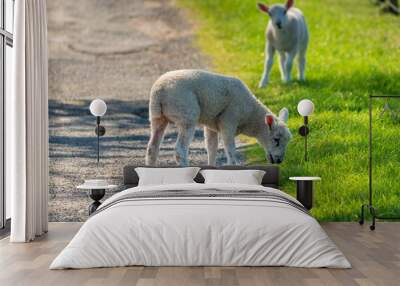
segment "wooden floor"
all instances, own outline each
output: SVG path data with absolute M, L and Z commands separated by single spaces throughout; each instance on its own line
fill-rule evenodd
M 332 285 L 400 285 L 400 223 L 379 223 L 375 232 L 371 232 L 367 226 L 360 226 L 355 223 L 324 223 L 323 227 L 344 253 L 352 264 L 353 268 L 348 270 L 332 269 L 310 269 L 279 267 L 132 267 L 79 270 L 48 270 L 48 266 L 54 258 L 74 235 L 81 225 L 80 223 L 51 223 L 49 233 L 41 239 L 28 244 L 10 244 L 7 237 L 0 241 L 0 286 L 35 285 L 69 286 L 80 285 L 138 285 L 142 286 L 159 285 L 175 286 L 182 285 L 225 285 L 229 286 L 240 285 Z

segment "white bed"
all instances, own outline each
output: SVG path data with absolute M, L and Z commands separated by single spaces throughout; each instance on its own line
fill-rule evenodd
M 156 266 L 277 266 L 351 268 L 350 263 L 323 230 L 315 219 L 299 207 L 297 201 L 290 196 L 276 189 L 261 186 L 232 184 L 201 184 L 193 183 L 158 186 L 146 186 L 131 188 L 117 194 L 105 201 L 94 215 L 87 220 L 73 239 L 51 264 L 50 269 L 106 267 L 135 265 Z M 177 190 L 174 196 L 154 196 L 154 194 Z M 231 194 L 235 192 L 242 195 L 217 196 L 216 192 Z M 197 192 L 203 196 L 190 196 Z M 262 192 L 259 197 L 251 195 Z M 146 192 L 153 195 L 146 198 Z

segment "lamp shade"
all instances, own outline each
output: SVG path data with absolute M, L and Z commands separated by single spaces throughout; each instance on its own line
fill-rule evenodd
M 90 111 L 92 114 L 93 115 L 97 117 L 99 116 L 103 116 L 106 112 L 107 110 L 107 106 L 105 102 L 103 100 L 99 99 L 96 99 L 92 101 L 90 105 Z
M 304 99 L 300 101 L 297 107 L 297 109 L 300 115 L 303 116 L 307 116 L 311 115 L 314 111 L 314 104 L 311 100 L 305 99 Z

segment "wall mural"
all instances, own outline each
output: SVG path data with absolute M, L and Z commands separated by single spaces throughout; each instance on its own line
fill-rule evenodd
M 368 1 L 347 0 L 333 1 L 284 1 L 278 6 L 270 2 L 214 0 L 147 1 L 115 1 L 83 0 L 78 5 L 70 1 L 48 1 L 49 64 L 50 174 L 49 221 L 84 221 L 88 216 L 88 207 L 93 202 L 86 190 L 76 188 L 86 180 L 103 177 L 111 184 L 120 185 L 123 165 L 139 165 L 159 163 L 165 165 L 281 163 L 282 189 L 293 195 L 296 189 L 289 176 L 321 176 L 312 214 L 322 220 L 357 220 L 361 204 L 367 201 L 368 189 L 368 96 L 400 93 L 400 67 L 395 59 L 400 58 L 396 31 L 400 19 L 390 14 L 382 14 Z M 375 202 L 382 211 L 398 215 L 400 183 L 394 179 L 400 175 L 400 160 L 396 146 L 398 130 L 398 103 L 383 100 L 374 103 L 374 125 L 380 127 L 375 140 L 380 140 L 373 158 L 377 160 Z M 309 98 L 315 105 L 315 110 L 308 110 L 309 105 L 297 108 L 299 101 Z M 106 103 L 94 106 L 88 107 L 97 97 Z M 207 70 L 214 72 L 193 71 L 165 73 L 183 69 Z M 115 188 L 106 192 L 107 197 L 121 188 Z M 289 46 L 297 47 L 296 52 L 286 52 Z M 207 125 L 204 130 L 198 124 Z

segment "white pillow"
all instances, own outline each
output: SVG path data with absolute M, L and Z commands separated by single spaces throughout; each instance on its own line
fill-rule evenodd
M 195 183 L 193 179 L 195 178 L 200 169 L 200 168 L 196 167 L 174 168 L 149 168 L 139 167 L 134 169 L 139 177 L 138 187 L 139 186 L 157 185 L 174 184 Z
M 211 169 L 209 170 L 203 170 L 200 172 L 205 180 L 205 184 L 216 183 L 231 183 L 240 184 L 257 185 L 261 185 L 264 174 L 265 176 L 265 171 L 259 170 L 215 170 Z

